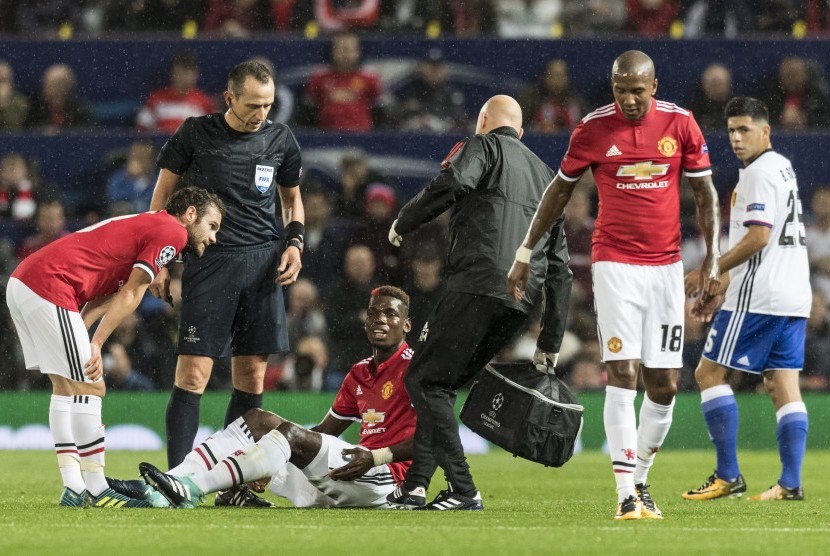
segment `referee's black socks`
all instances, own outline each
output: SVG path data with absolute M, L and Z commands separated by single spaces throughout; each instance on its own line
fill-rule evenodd
M 184 461 L 186 455 L 192 450 L 194 441 L 199 425 L 199 409 L 201 394 L 191 393 L 174 385 L 167 408 L 165 421 L 166 425 L 168 469 L 171 469 Z
M 251 409 L 262 407 L 263 399 L 263 393 L 255 394 L 242 391 L 234 388 L 231 395 L 225 418 L 224 425 L 226 427 L 235 420 L 242 416 Z

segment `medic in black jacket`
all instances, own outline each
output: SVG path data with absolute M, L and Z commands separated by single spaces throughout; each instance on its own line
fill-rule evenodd
M 468 382 L 500 351 L 527 322 L 532 308 L 542 300 L 544 290 L 547 302 L 534 361 L 542 369 L 555 366 L 563 335 L 572 282 L 562 217 L 530 254 L 531 272 L 524 299 L 517 302 L 505 291 L 505 279 L 544 191 L 555 173 L 520 141 L 522 116 L 520 107 L 512 97 L 500 95 L 487 100 L 479 115 L 475 136 L 457 144 L 443 162 L 440 174 L 402 208 L 388 235 L 391 242 L 398 246 L 405 235 L 451 208 L 447 290 L 434 308 L 420 334 L 405 382 L 418 416 L 413 462 L 403 485 L 387 499 L 397 507 L 436 509 L 483 509 L 480 494 L 473 483 L 460 441 L 453 407 L 456 389 Z M 428 505 L 424 494 L 437 465 L 443 468 L 450 488 Z

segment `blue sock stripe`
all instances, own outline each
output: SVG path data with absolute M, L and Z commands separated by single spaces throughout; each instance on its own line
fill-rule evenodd
M 736 400 L 733 394 L 726 396 L 722 396 L 708 401 L 701 404 L 703 412 L 706 413 L 710 411 L 718 409 L 730 405 L 737 406 Z
M 796 412 L 785 415 L 778 423 L 778 427 L 795 423 L 803 422 L 806 428 L 808 425 L 808 418 L 807 413 L 800 412 Z

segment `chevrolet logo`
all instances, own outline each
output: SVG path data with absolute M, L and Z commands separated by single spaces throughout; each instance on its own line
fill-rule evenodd
M 378 423 L 382 423 L 385 419 L 385 412 L 377 412 L 373 409 L 369 409 L 368 411 L 362 414 L 362 420 L 370 427 L 372 427 Z
M 666 175 L 669 168 L 669 164 L 655 164 L 649 160 L 645 162 L 639 162 L 632 165 L 626 165 L 620 166 L 616 175 L 618 177 L 624 177 L 633 178 L 636 180 L 649 180 L 657 177 Z

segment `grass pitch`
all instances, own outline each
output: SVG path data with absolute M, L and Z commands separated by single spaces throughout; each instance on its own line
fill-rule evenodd
M 686 554 L 797 554 L 801 556 L 830 553 L 830 483 L 821 471 L 830 465 L 830 451 L 810 451 L 807 456 L 804 476 L 805 502 L 750 502 L 746 500 L 691 502 L 680 499 L 679 492 L 700 485 L 712 471 L 714 456 L 709 452 L 678 451 L 661 453 L 650 477 L 653 496 L 667 517 L 661 521 L 616 522 L 612 519 L 615 497 L 608 456 L 595 452 L 580 453 L 562 469 L 545 468 L 497 451 L 469 459 L 485 503 L 485 512 L 419 512 L 363 510 L 297 510 L 284 503 L 272 510 L 214 508 L 211 504 L 194 510 L 123 509 L 119 510 L 58 508 L 60 485 L 53 454 L 46 452 L 0 452 L 0 555 L 34 554 L 87 555 L 229 554 L 406 555 L 576 554 L 645 555 Z M 779 466 L 777 452 L 742 452 L 741 465 L 751 494 L 764 490 L 777 479 Z M 109 452 L 106 470 L 114 477 L 135 478 L 140 460 L 164 464 L 163 453 Z M 444 486 L 437 479 L 431 495 Z

